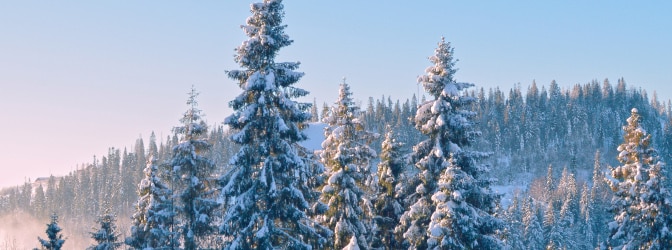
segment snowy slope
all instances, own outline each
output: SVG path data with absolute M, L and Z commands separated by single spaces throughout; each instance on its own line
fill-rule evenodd
M 525 191 L 526 191 L 528 184 L 524 184 L 526 185 L 495 185 L 491 186 L 491 187 L 494 192 L 502 195 L 500 202 L 500 204 L 505 210 L 512 202 L 513 198 L 516 193 L 521 193 Z

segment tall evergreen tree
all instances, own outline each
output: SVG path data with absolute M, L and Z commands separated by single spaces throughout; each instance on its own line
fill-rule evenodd
M 138 200 L 136 189 L 140 179 L 136 179 L 136 172 L 142 172 L 142 169 L 137 168 L 136 159 L 135 155 L 131 151 L 130 153 L 125 147 L 122 154 L 122 160 L 120 172 L 120 176 L 121 188 L 120 192 L 123 194 L 121 198 L 121 206 L 125 207 L 131 207 L 134 202 Z
M 614 220 L 609 223 L 610 236 L 606 242 L 609 247 L 616 249 L 672 249 L 672 233 L 669 228 L 672 223 L 672 198 L 669 188 L 670 184 L 667 179 L 663 162 L 658 160 L 657 151 L 651 146 L 651 136 L 640 126 L 641 118 L 637 109 L 632 108 L 631 115 L 627 120 L 627 125 L 623 127 L 624 133 L 624 141 L 618 148 L 619 152 L 618 159 L 622 165 L 613 168 L 611 172 L 610 187 L 615 191 L 611 209 L 614 214 Z
M 52 175 L 50 175 L 47 186 L 47 190 L 45 191 L 46 203 L 46 211 L 49 212 L 54 213 L 59 206 L 58 205 L 59 201 L 61 201 L 58 196 L 57 183 L 56 177 Z
M 159 155 L 159 148 L 158 150 L 156 135 L 154 131 L 152 131 L 149 138 L 148 152 L 146 153 L 149 155 L 153 155 L 154 157 L 158 157 Z M 158 160 L 163 160 L 159 158 L 158 158 Z
M 565 167 L 562 172 L 561 177 L 558 184 L 553 201 L 557 203 L 556 205 L 560 206 L 564 206 L 565 202 L 568 201 L 568 210 L 574 211 L 578 211 L 579 209 L 578 189 L 574 175 L 570 173 L 567 167 Z
M 233 142 L 241 146 L 240 151 L 229 161 L 233 168 L 222 180 L 223 186 L 222 195 L 228 206 L 223 218 L 220 230 L 231 241 L 227 243 L 225 249 L 247 249 L 252 248 L 263 249 L 278 248 L 307 249 L 314 245 L 318 247 L 325 243 L 324 238 L 319 235 L 314 222 L 309 219 L 305 212 L 310 206 L 311 201 L 306 199 L 312 191 L 308 185 L 309 165 L 306 158 L 300 156 L 297 142 L 307 139 L 303 131 L 310 118 L 308 103 L 299 103 L 293 99 L 307 95 L 308 91 L 292 86 L 305 74 L 295 71 L 300 65 L 296 62 L 275 62 L 275 57 L 280 49 L 291 44 L 292 40 L 283 32 L 286 26 L 282 24 L 284 14 L 282 0 L 265 0 L 261 3 L 251 4 L 251 15 L 242 27 L 249 39 L 236 49 L 235 61 L 244 69 L 228 71 L 228 76 L 237 81 L 243 92 L 229 103 L 235 112 L 224 121 L 235 133 L 231 138 Z
M 320 115 L 320 117 L 325 117 L 329 116 L 330 108 L 326 102 L 324 102 L 322 108 Z
M 317 103 L 315 97 L 314 99 L 310 109 L 311 119 L 310 121 L 312 122 L 316 122 L 320 121 L 318 111 Z
M 554 182 L 553 173 L 553 168 L 551 164 L 550 163 L 547 169 L 547 174 L 545 179 L 544 192 L 544 196 L 543 198 L 548 202 L 552 202 L 553 198 L 553 194 L 556 190 Z
M 173 249 L 179 247 L 179 236 L 174 227 L 176 214 L 174 206 L 172 190 L 167 187 L 157 176 L 157 170 L 156 162 L 151 155 L 147 165 L 144 170 L 145 176 L 138 185 L 138 193 L 139 199 L 136 205 L 136 212 L 132 218 L 131 236 L 125 239 L 126 244 L 136 249 Z
M 40 184 L 36 189 L 33 198 L 31 206 L 32 210 L 34 216 L 41 218 L 46 217 L 47 209 L 47 202 L 44 190 L 42 185 Z
M 605 240 L 609 232 L 605 226 L 611 219 L 608 211 L 612 196 L 612 192 L 607 181 L 600 159 L 600 154 L 598 150 L 595 156 L 592 181 L 592 186 L 590 192 L 590 199 L 588 207 L 589 212 L 586 218 L 590 222 L 592 222 L 593 237 L 591 239 L 591 245 L 595 246 L 599 245 L 601 241 Z
M 111 213 L 108 206 L 104 212 L 98 219 L 99 228 L 92 232 L 90 232 L 91 237 L 96 243 L 88 248 L 90 250 L 110 250 L 119 249 L 123 243 L 118 240 L 120 235 L 117 229 L 116 224 L 116 216 Z
M 18 197 L 17 201 L 18 208 L 22 209 L 24 211 L 29 212 L 31 211 L 32 189 L 32 183 L 30 179 L 29 177 L 29 179 L 25 181 L 21 188 L 20 192 L 20 196 Z
M 403 144 L 394 139 L 395 135 L 391 128 L 388 125 L 386 135 L 382 145 L 382 150 L 380 156 L 380 162 L 378 165 L 378 190 L 374 204 L 375 214 L 373 219 L 376 226 L 375 236 L 371 246 L 374 248 L 396 249 L 402 247 L 394 236 L 394 227 L 399 223 L 399 218 L 403 212 L 403 208 L 400 201 L 400 194 L 397 190 L 397 185 L 404 185 L 401 179 L 401 175 L 407 165 L 403 152 Z
M 136 164 L 135 169 L 138 170 L 131 173 L 133 174 L 133 178 L 138 182 L 135 183 L 139 183 L 140 180 L 144 178 L 144 174 L 141 170 L 145 168 L 147 163 L 147 158 L 144 142 L 141 136 L 140 138 L 136 139 L 136 140 L 133 151 L 133 155 L 135 156 L 135 160 L 133 162 Z M 156 158 L 156 155 L 152 156 Z
M 555 208 L 553 202 L 548 202 L 547 208 L 544 212 L 543 225 L 546 244 L 546 249 L 555 249 L 560 246 L 560 242 L 562 241 L 562 236 L 557 224 L 557 219 L 555 213 Z
M 170 164 L 179 189 L 177 193 L 179 200 L 178 213 L 182 215 L 180 229 L 185 250 L 190 250 L 211 247 L 206 245 L 208 240 L 216 231 L 216 227 L 213 225 L 214 211 L 220 204 L 215 200 L 215 189 L 216 181 L 213 176 L 215 166 L 213 162 L 204 156 L 211 146 L 203 137 L 207 134 L 207 126 L 201 118 L 201 112 L 197 107 L 196 98 L 198 94 L 192 86 L 187 103 L 190 107 L 184 114 L 181 120 L 182 125 L 174 128 L 174 132 L 180 135 L 180 143 L 173 147 L 172 159 Z
M 73 186 L 72 187 L 73 205 L 73 214 L 84 215 L 88 218 L 92 219 L 99 215 L 97 211 L 97 205 L 99 205 L 98 195 L 102 185 L 98 185 L 98 177 L 93 180 L 94 185 L 92 186 L 91 173 L 98 169 L 96 158 L 94 156 L 94 162 L 90 165 L 73 174 L 72 182 Z M 97 175 L 93 174 L 95 178 Z
M 428 230 L 429 238 L 426 246 L 430 249 L 494 249 L 501 246 L 497 239 L 491 235 L 482 235 L 483 231 L 492 230 L 492 224 L 480 225 L 484 221 L 479 221 L 479 217 L 483 216 L 486 212 L 475 210 L 468 199 L 474 198 L 472 192 L 476 191 L 480 188 L 474 180 L 474 178 L 470 176 L 456 164 L 455 160 L 451 154 L 447 167 L 440 177 L 438 184 L 438 191 L 432 195 L 432 199 L 435 209 L 431 216 Z M 485 221 L 485 223 L 493 223 L 490 221 Z
M 329 177 L 327 183 L 323 188 L 320 200 L 328 206 L 326 213 L 320 217 L 320 221 L 334 232 L 334 249 L 341 249 L 349 243 L 351 238 L 355 237 L 360 248 L 368 250 L 370 231 L 370 214 L 369 198 L 365 190 L 367 178 L 371 176 L 370 167 L 370 160 L 376 156 L 375 151 L 368 146 L 375 135 L 365 130 L 363 123 L 359 119 L 359 110 L 352 99 L 349 86 L 344 81 L 340 86 L 339 97 L 329 116 L 322 120 L 329 125 L 325 130 L 325 139 L 322 144 L 323 148 L 320 154 L 321 160 L 327 169 Z
M 671 162 L 672 160 L 672 114 L 667 114 L 668 119 L 667 117 L 662 134 L 662 141 L 660 145 L 661 147 L 660 153 L 661 159 L 667 162 Z
M 467 148 L 479 133 L 473 129 L 472 119 L 475 113 L 467 109 L 476 98 L 460 95 L 460 92 L 474 85 L 470 83 L 456 82 L 453 77 L 456 71 L 453 50 L 443 37 L 434 55 L 429 58 L 433 65 L 426 69 L 426 75 L 419 77 L 418 81 L 434 99 L 423 103 L 417 110 L 415 118 L 416 128 L 429 138 L 414 147 L 414 159 L 419 170 L 421 182 L 416 189 L 417 202 L 402 216 L 398 231 L 404 231 L 404 237 L 412 248 L 426 248 L 428 237 L 433 234 L 427 230 L 430 222 L 430 216 L 436 209 L 429 198 L 437 192 L 437 177 L 443 173 L 450 164 L 448 159 L 453 155 L 454 161 L 452 173 L 463 175 L 465 179 L 457 181 L 443 192 L 460 201 L 460 208 L 469 219 L 459 218 L 446 225 L 453 233 L 448 241 L 470 248 L 500 248 L 502 243 L 494 236 L 495 231 L 502 226 L 502 222 L 493 215 L 499 197 L 489 187 L 493 180 L 483 177 L 490 167 L 478 165 L 476 161 L 487 156 L 487 153 L 472 151 Z
M 593 215 L 597 211 L 594 211 L 593 202 L 591 199 L 590 190 L 587 183 L 584 183 L 581 193 L 580 204 L 580 216 L 577 222 L 578 226 L 578 236 L 577 243 L 581 248 L 586 249 L 592 249 L 597 245 L 592 241 L 595 237 L 595 233 Z
M 573 196 L 566 196 L 561 208 L 558 218 L 558 222 L 556 224 L 560 238 L 559 237 L 558 247 L 562 249 L 577 249 L 577 244 L 576 240 L 577 238 L 575 224 L 575 216 L 573 207 L 574 201 Z
M 52 214 L 51 219 L 51 223 L 47 224 L 47 228 L 46 233 L 48 238 L 44 239 L 37 237 L 43 249 L 50 250 L 60 250 L 64 244 L 65 240 L 60 232 L 62 230 L 58 224 L 58 217 L 56 214 Z
M 521 201 L 520 194 L 519 192 L 514 192 L 511 202 L 507 208 L 503 212 L 502 218 L 506 223 L 506 227 L 501 234 L 507 243 L 508 247 L 512 249 L 525 249 L 524 241 L 523 236 L 525 227 L 523 223 L 523 217 L 524 205 L 523 203 L 527 201 Z
M 537 210 L 534 204 L 534 200 L 530 197 L 524 205 L 523 218 L 524 229 L 523 236 L 525 242 L 525 246 L 529 249 L 535 250 L 536 249 L 543 249 L 545 241 L 544 240 L 544 234 L 542 225 L 539 218 L 537 214 Z

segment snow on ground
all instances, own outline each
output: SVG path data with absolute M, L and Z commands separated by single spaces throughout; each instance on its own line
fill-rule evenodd
M 520 193 L 526 190 L 528 185 L 493 185 L 491 187 L 494 192 L 502 195 L 500 203 L 502 208 L 507 208 L 512 202 L 515 193 Z
M 324 123 L 309 123 L 308 129 L 307 127 L 304 131 L 308 138 L 308 139 L 299 143 L 302 146 L 308 149 L 313 151 L 317 150 L 321 150 L 321 143 L 325 140 L 324 133 L 324 129 L 328 125 Z

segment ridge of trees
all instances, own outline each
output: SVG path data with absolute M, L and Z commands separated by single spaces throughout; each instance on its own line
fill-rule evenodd
M 510 89 L 512 101 L 497 89 L 486 91 L 482 90 L 469 92 L 477 101 L 469 108 L 477 113 L 475 125 L 482 133 L 482 137 L 488 140 L 476 140 L 472 146 L 494 152 L 490 158 L 493 169 L 492 175 L 500 177 L 498 183 L 506 185 L 526 176 L 532 178 L 526 195 L 533 197 L 532 201 L 523 198 L 525 194 L 521 193 L 520 208 L 543 213 L 549 206 L 538 207 L 546 202 L 544 197 L 533 194 L 539 189 L 534 178 L 546 173 L 549 165 L 558 166 L 550 170 L 552 178 L 560 178 L 564 166 L 573 174 L 578 186 L 577 199 L 588 199 L 582 193 L 584 184 L 590 187 L 599 186 L 594 180 L 599 171 L 594 171 L 593 165 L 600 165 L 603 173 L 607 165 L 616 166 L 617 147 L 622 135 L 620 118 L 627 117 L 624 106 L 636 106 L 642 119 L 642 125 L 651 136 L 651 145 L 662 150 L 657 152 L 662 161 L 669 161 L 670 154 L 668 145 L 672 145 L 672 131 L 669 106 L 647 98 L 646 92 L 633 88 L 618 94 L 625 97 L 624 101 L 616 101 L 616 93 L 608 80 L 601 83 L 600 95 L 585 94 L 588 87 L 597 92 L 598 82 L 589 83 L 571 88 L 582 95 L 572 95 L 568 88 L 559 92 L 558 105 L 569 109 L 550 109 L 550 97 L 543 86 L 538 96 L 530 94 L 516 94 L 520 88 Z M 103 212 L 102 201 L 108 200 L 111 207 L 119 216 L 120 230 L 126 230 L 137 197 L 135 186 L 141 180 L 144 163 L 150 154 L 157 154 L 157 162 L 166 162 L 170 156 L 170 151 L 176 144 L 176 136 L 168 136 L 163 142 L 157 142 L 156 136 L 152 135 L 146 147 L 143 139 L 138 139 L 133 150 L 111 148 L 108 153 L 66 176 L 48 178 L 45 185 L 35 187 L 30 183 L 4 190 L 0 200 L 0 212 L 7 215 L 20 210 L 46 220 L 52 211 L 60 215 L 59 225 L 82 232 L 83 237 L 96 217 Z M 376 100 L 371 98 L 371 104 L 361 112 L 367 130 L 378 132 L 389 126 L 396 135 L 395 139 L 405 144 L 405 151 L 424 137 L 414 129 L 410 118 L 417 109 L 412 104 L 415 99 L 409 99 L 404 102 L 383 98 Z M 205 138 L 214 146 L 206 154 L 217 166 L 218 172 L 225 172 L 228 167 L 225 162 L 239 147 L 228 140 L 229 133 L 223 126 L 217 126 Z M 593 246 L 608 235 L 597 222 L 592 222 L 590 230 Z M 522 226 L 533 228 L 544 216 L 523 215 L 514 221 L 529 221 Z M 551 126 L 570 128 L 578 124 L 590 124 L 589 129 L 555 130 Z M 608 213 L 593 212 L 594 220 L 603 222 Z M 530 124 L 551 128 L 543 133 L 522 131 L 541 131 Z M 572 117 L 573 112 L 584 113 L 576 119 L 558 119 L 565 116 Z M 158 173 L 164 178 L 167 167 L 160 164 Z M 371 144 L 374 149 L 380 147 L 382 138 L 378 138 Z M 599 203 L 590 205 L 603 207 L 595 211 L 605 211 L 608 205 Z M 523 235 L 546 235 L 542 232 L 528 232 L 523 230 Z M 528 146 L 530 137 L 540 144 L 534 147 Z M 562 204 L 557 202 L 553 208 L 559 215 Z M 415 171 L 406 167 L 403 172 L 406 177 Z M 539 108 L 531 109 L 531 100 L 535 100 Z M 595 160 L 595 149 L 599 149 L 601 153 Z M 536 241 L 524 236 L 521 241 Z M 623 90 L 624 80 L 619 80 L 621 87 L 617 88 Z M 543 143 L 548 138 L 556 138 L 549 142 Z M 575 217 L 582 212 L 574 210 Z M 589 193 L 598 191 L 588 188 Z M 623 103 L 618 106 L 611 106 L 615 103 Z M 589 194 L 593 197 L 599 194 Z

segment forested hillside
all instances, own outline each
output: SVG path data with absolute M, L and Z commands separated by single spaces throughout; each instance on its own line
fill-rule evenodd
M 672 247 L 670 177 L 664 162 L 672 161 L 672 104 L 618 79 L 614 86 L 608 79 L 562 88 L 554 81 L 541 86 L 534 82 L 508 90 L 475 88 L 476 84 L 457 81 L 453 47 L 442 37 L 418 83 L 424 90 L 421 95 L 399 100 L 370 97 L 366 106 L 358 107 L 348 84 L 343 79 L 337 100 L 325 100 L 321 107 L 296 100 L 310 96 L 309 92 L 294 86 L 303 75 L 297 62 L 275 62 L 279 50 L 292 44 L 282 25 L 283 7 L 281 0 L 267 0 L 251 5 L 251 15 L 242 26 L 247 38 L 235 51 L 239 69 L 226 72 L 241 91 L 230 103 L 233 113 L 221 124 L 205 125 L 194 87 L 189 93 L 184 116 L 175 118 L 173 133 L 165 138 L 138 138 L 131 148 L 110 148 L 107 155 L 97 156 L 66 176 L 51 176 L 0 190 L 0 249 L 22 249 L 42 245 L 44 249 L 61 249 L 58 233 L 65 234 L 65 249 L 115 249 L 129 247 L 133 249 L 421 249 L 592 249 L 599 247 L 649 247 L 662 250 Z M 306 135 L 305 130 L 312 125 L 325 127 L 322 135 Z M 300 145 L 307 142 L 322 145 L 314 153 Z M 37 241 L 49 223 L 48 240 Z M 504 195 L 496 190 L 513 190 Z
M 574 170 L 591 171 L 594 154 L 598 151 L 602 152 L 601 157 L 604 163 L 616 165 L 616 149 L 623 139 L 622 127 L 632 108 L 637 108 L 643 119 L 643 127 L 652 135 L 653 143 L 665 161 L 672 159 L 672 121 L 669 116 L 671 107 L 670 101 L 664 102 L 658 99 L 655 91 L 650 99 L 646 92 L 634 86 L 627 86 L 624 79 L 618 79 L 617 85 L 613 85 L 606 79 L 601 83 L 595 80 L 585 84 L 577 84 L 570 88 L 561 89 L 555 81 L 546 86 L 540 86 L 534 82 L 526 87 L 518 86 L 510 90 L 488 89 L 469 90 L 466 94 L 478 99 L 469 109 L 477 113 L 474 121 L 477 128 L 483 135 L 473 146 L 480 149 L 493 152 L 492 162 L 494 174 L 500 178 L 500 184 L 513 183 L 522 173 L 537 176 L 545 175 L 549 163 L 557 167 L 556 175 L 564 165 Z M 406 143 L 408 150 L 420 140 L 421 135 L 414 127 L 412 119 L 416 112 L 418 100 L 414 95 L 411 99 L 393 101 L 390 97 L 378 99 L 369 98 L 364 115 L 368 129 L 383 134 L 388 124 L 395 129 L 398 140 Z M 591 177 L 587 173 L 583 173 L 582 178 Z
M 93 156 L 92 162 L 80 165 L 77 169 L 66 176 L 53 176 L 42 178 L 37 182 L 26 182 L 23 186 L 3 188 L 1 192 L 0 205 L 0 213 L 4 221 L 14 221 L 20 225 L 23 218 L 28 215 L 40 221 L 39 225 L 45 224 L 53 213 L 58 214 L 63 228 L 72 234 L 67 236 L 74 242 L 80 240 L 88 244 L 88 234 L 98 217 L 107 207 L 117 215 L 120 229 L 127 234 L 130 226 L 130 219 L 135 210 L 135 204 L 138 199 L 138 186 L 145 175 L 143 171 L 152 155 L 160 168 L 159 174 L 166 180 L 171 180 L 167 172 L 170 167 L 168 163 L 172 156 L 172 149 L 178 142 L 177 135 L 168 136 L 160 141 L 153 133 L 146 144 L 142 137 L 137 139 L 132 149 L 126 149 L 110 148 L 107 155 L 99 156 Z M 229 143 L 228 134 L 220 124 L 207 135 L 208 142 L 212 145 L 212 149 L 207 151 L 207 157 L 217 164 L 217 170 L 221 172 L 227 170 L 226 161 L 237 148 Z M 41 227 L 37 232 L 43 232 Z
M 653 146 L 658 149 L 661 157 L 667 162 L 671 157 L 672 131 L 669 117 L 670 105 L 661 103 L 654 95 L 650 99 L 646 93 L 633 87 L 627 87 L 624 79 L 619 79 L 615 87 L 607 79 L 600 83 L 594 81 L 562 90 L 554 81 L 547 87 L 535 83 L 521 90 L 520 86 L 505 92 L 498 89 L 468 91 L 468 95 L 477 99 L 469 108 L 476 112 L 475 126 L 483 135 L 472 147 L 495 153 L 487 160 L 492 167 L 491 175 L 498 178 L 497 185 L 527 186 L 530 192 L 542 193 L 543 186 L 535 179 L 550 178 L 556 183 L 567 182 L 568 175 L 562 171 L 566 168 L 572 174 L 577 186 L 572 189 L 579 198 L 584 182 L 589 190 L 594 187 L 595 173 L 608 171 L 608 167 L 617 165 L 617 148 L 623 139 L 622 127 L 631 107 L 636 107 L 642 116 L 643 126 L 653 139 Z M 152 134 L 147 142 L 139 138 L 132 149 L 111 148 L 105 156 L 94 156 L 92 162 L 78 166 L 78 170 L 66 176 L 53 176 L 20 186 L 3 188 L 0 200 L 0 213 L 4 216 L 22 217 L 28 215 L 46 223 L 52 211 L 60 216 L 61 226 L 80 235 L 69 235 L 69 239 L 86 239 L 93 224 L 107 204 L 117 215 L 121 231 L 126 235 L 138 196 L 136 189 L 144 175 L 143 170 L 150 155 L 155 155 L 163 176 L 168 180 L 166 172 L 172 149 L 178 143 L 177 134 L 159 140 Z M 386 127 L 390 128 L 395 139 L 405 145 L 401 150 L 408 154 L 423 136 L 414 128 L 413 118 L 419 101 L 414 97 L 405 100 L 379 99 L 370 98 L 361 113 L 366 129 L 382 135 L 386 134 Z M 206 139 L 213 147 L 206 154 L 217 165 L 218 175 L 229 169 L 228 160 L 239 147 L 230 142 L 228 129 L 221 125 L 214 125 Z M 534 204 L 545 203 L 547 198 L 540 194 L 529 196 L 521 190 L 510 208 L 523 209 Z M 373 140 L 370 145 L 379 153 L 384 136 Z M 561 206 L 558 202 L 553 208 L 559 210 Z M 407 164 L 407 171 L 413 168 Z M 533 197 L 532 202 L 525 197 Z

